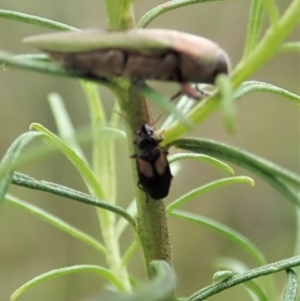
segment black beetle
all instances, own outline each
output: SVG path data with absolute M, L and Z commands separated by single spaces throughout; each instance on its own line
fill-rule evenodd
M 163 140 L 161 136 L 155 136 L 155 128 L 147 124 L 143 124 L 138 131 L 136 140 L 134 142 L 137 146 L 139 150 L 138 154 L 131 155 L 131 159 L 135 157 L 139 180 L 138 183 L 139 188 L 149 195 L 152 199 L 157 200 L 165 198 L 168 194 L 171 183 L 173 177 L 171 173 L 169 164 L 167 160 L 168 152 L 160 148 L 159 144 Z

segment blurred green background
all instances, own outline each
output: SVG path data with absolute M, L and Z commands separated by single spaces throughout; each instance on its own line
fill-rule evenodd
M 78 264 L 105 264 L 102 257 L 94 251 L 55 228 L 9 204 L 4 204 L 0 212 L 0 301 L 8 300 L 11 293 L 29 279 L 52 269 Z M 259 178 L 254 177 L 256 184 L 254 188 L 242 184 L 220 189 L 197 198 L 183 209 L 215 219 L 239 231 L 253 241 L 264 253 L 270 262 L 292 256 L 295 237 L 295 207 Z M 273 161 L 295 172 L 299 172 L 299 106 L 278 96 L 261 93 L 253 93 L 237 102 L 236 134 L 230 135 L 223 129 L 221 112 L 216 112 L 207 120 L 187 135 L 214 139 L 242 148 Z M 47 99 L 48 94 L 55 91 L 63 97 L 72 119 L 77 128 L 88 125 L 88 111 L 80 86 L 75 80 L 65 79 L 9 68 L 6 72 L 0 71 L 0 103 L 1 107 L 0 130 L 0 154 L 1 158 L 16 137 L 26 131 L 30 123 L 39 122 L 52 130 L 56 130 Z M 214 263 L 218 257 L 233 257 L 246 262 L 252 269 L 256 265 L 241 248 L 208 229 L 171 217 L 170 221 L 175 267 L 179 281 L 178 293 L 187 296 L 196 290 L 211 283 L 212 274 L 216 269 Z M 250 1 L 233 0 L 195 5 L 167 13 L 151 23 L 150 27 L 170 28 L 205 36 L 219 43 L 228 53 L 234 66 L 239 60 L 243 52 Z M 53 1 L 24 0 L 20 1 L 0 0 L 0 8 L 33 14 L 69 24 L 79 28 L 106 28 L 106 19 L 102 2 L 94 0 Z M 106 284 L 93 274 L 78 274 L 55 279 L 38 286 L 22 296 L 20 300 L 63 301 L 68 300 L 81 301 L 96 300 Z M 91 207 L 43 193 L 12 187 L 9 192 L 43 208 L 100 239 L 95 210 Z M 21 171 L 38 178 L 52 181 L 85 191 L 82 181 L 68 161 L 61 155 L 57 153 L 22 167 Z M 252 78 L 274 84 L 300 94 L 300 67 L 299 54 L 280 54 Z M 174 178 L 167 202 L 196 187 L 224 176 L 221 172 L 203 163 L 184 162 L 180 174 Z M 45 32 L 45 29 L 21 23 L 0 19 L 0 48 L 17 54 L 35 52 L 30 47 L 22 44 L 21 39 L 29 35 Z M 119 204 L 126 208 L 133 196 L 133 180 L 127 176 L 129 163 L 127 148 L 124 142 L 117 142 Z M 242 288 L 237 287 L 211 298 L 210 300 L 251 300 Z M 137 21 L 146 11 L 164 1 L 135 0 L 134 5 Z M 142 259 L 139 253 L 131 262 L 130 271 L 137 277 L 144 280 L 145 272 Z M 111 113 L 113 97 L 106 89 L 100 88 L 107 112 Z M 158 88 L 165 94 L 172 95 L 177 87 L 169 84 L 158 84 Z M 132 239 L 131 233 L 127 231 L 122 239 L 122 248 L 124 251 Z M 282 0 L 277 2 L 282 13 L 290 1 Z M 236 175 L 253 175 L 236 167 Z M 285 273 L 280 273 L 275 279 L 282 285 Z M 299 39 L 299 31 L 293 34 L 291 40 Z M 154 118 L 162 112 L 154 107 Z M 85 145 L 86 154 L 90 155 L 90 147 Z

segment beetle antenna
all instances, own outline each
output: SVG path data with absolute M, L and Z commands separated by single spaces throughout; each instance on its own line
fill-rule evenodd
M 152 124 L 154 126 L 163 115 L 164 113 L 163 111 L 155 120 Z
M 133 126 L 125 117 L 126 116 L 124 116 L 119 112 L 115 110 L 112 112 L 115 113 L 122 117 L 124 121 L 125 120 L 130 126 L 134 127 Z

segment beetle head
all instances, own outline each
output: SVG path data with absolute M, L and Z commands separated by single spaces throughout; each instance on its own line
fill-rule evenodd
M 226 53 L 222 49 L 218 49 L 215 52 L 207 53 L 205 55 L 197 57 L 190 56 L 183 54 L 181 56 L 181 63 L 180 67 L 182 79 L 181 82 L 194 82 L 199 83 L 214 84 L 217 76 L 222 73 L 228 74 L 230 67 L 230 62 Z
M 214 78 L 215 78 L 220 74 L 229 74 L 229 73 L 231 70 L 231 65 L 230 60 L 226 52 L 222 50 L 221 50 L 218 55 L 216 61 L 214 73 Z
M 159 144 L 162 140 L 161 137 L 156 137 L 155 134 L 155 128 L 147 124 L 143 124 L 137 133 L 137 138 L 135 142 L 135 143 L 139 148 L 141 150 L 144 152 L 150 152 L 159 145 Z

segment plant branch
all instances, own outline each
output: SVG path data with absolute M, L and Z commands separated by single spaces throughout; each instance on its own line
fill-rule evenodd
M 127 220 L 130 225 L 131 225 L 134 232 L 136 235 L 136 225 L 134 219 L 122 208 L 118 206 L 111 205 L 96 198 L 90 195 L 72 189 L 67 187 L 46 181 L 39 181 L 33 178 L 23 174 L 15 172 L 12 179 L 12 184 L 13 184 L 31 189 L 43 191 L 77 201 L 90 205 L 98 207 L 103 209 L 108 210 L 122 217 Z
M 103 0 L 106 10 L 106 11 L 108 18 L 108 28 L 111 29 L 125 29 L 134 27 L 134 16 L 133 12 L 132 1 L 126 0 Z
M 150 262 L 154 260 L 162 260 L 167 261 L 172 267 L 172 259 L 171 248 L 166 210 L 166 206 L 164 201 L 154 201 L 135 185 L 135 192 L 137 204 L 138 232 L 147 269 L 148 277 L 153 278 L 155 274 Z M 131 82 L 121 79 L 118 82 L 125 92 L 117 95 L 118 103 L 123 116 L 128 122 L 124 123 L 128 140 L 129 154 L 135 154 L 139 152 L 133 142 L 136 137 L 136 133 L 143 123 L 152 123 L 149 108 L 146 99 L 139 94 L 133 87 Z M 104 0 L 108 17 L 109 28 L 116 29 L 134 28 L 134 19 L 131 1 Z M 138 179 L 135 160 L 131 160 L 131 165 L 134 182 L 137 183 Z
M 77 30 L 76 28 L 63 23 L 58 22 L 48 19 L 40 17 L 34 15 L 26 14 L 14 11 L 0 9 L 0 18 L 5 18 L 11 20 L 17 21 L 30 24 L 44 27 L 57 30 Z
M 300 265 L 300 256 L 294 257 L 279 261 L 257 268 L 253 269 L 241 274 L 238 274 L 228 279 L 223 281 L 216 284 L 213 284 L 202 289 L 197 292 L 187 299 L 187 301 L 201 301 L 224 290 L 232 287 L 247 281 L 263 276 L 269 275 L 273 273 L 277 273 L 277 272 L 295 267 Z

